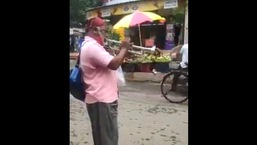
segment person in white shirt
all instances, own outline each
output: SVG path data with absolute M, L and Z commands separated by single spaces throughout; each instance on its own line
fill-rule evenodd
M 181 60 L 179 69 L 182 69 L 182 71 L 187 71 L 188 67 L 188 44 L 184 44 L 180 50 L 180 55 L 182 55 L 182 60 Z M 171 91 L 175 92 L 176 90 L 177 82 L 179 78 L 180 74 L 181 73 L 175 73 L 174 76 L 172 86 Z
M 188 67 L 188 44 L 184 44 L 186 45 L 183 45 L 180 51 L 180 52 L 182 55 L 182 61 L 180 62 L 180 66 L 184 69 Z

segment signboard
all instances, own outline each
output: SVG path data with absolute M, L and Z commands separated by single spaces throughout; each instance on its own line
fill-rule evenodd
M 173 24 L 166 24 L 166 30 L 172 30 L 173 28 Z
M 129 3 L 125 4 L 116 6 L 113 8 L 113 15 L 119 15 L 132 13 L 137 10 L 144 11 L 152 11 L 157 10 L 159 9 L 162 4 L 163 6 L 163 1 L 139 1 L 141 2 L 137 2 Z
M 167 24 L 166 27 L 166 40 L 169 41 L 173 41 L 174 40 L 173 35 L 173 24 Z
M 106 9 L 102 9 L 101 12 L 102 17 L 107 17 L 111 16 L 111 12 L 110 8 L 104 8 Z
M 135 4 L 131 4 L 131 12 L 134 12 L 139 9 L 139 8 L 138 4 L 134 3 Z
M 109 5 L 112 7 L 106 8 L 100 8 L 102 15 L 102 17 L 108 17 L 112 15 L 121 15 L 128 14 L 132 13 L 137 10 L 144 11 L 152 11 L 162 9 L 167 9 L 174 8 L 178 7 L 178 0 L 148 0 L 144 1 L 132 0 L 126 0 L 122 1 L 116 0 L 106 0 L 106 2 L 107 2 L 105 6 L 107 6 L 107 4 L 111 4 Z M 87 19 L 97 16 L 97 10 L 87 11 Z M 131 2 L 129 3 L 122 3 L 125 2 Z M 115 3 L 115 4 L 117 4 L 112 6 L 111 5 Z
M 164 0 L 164 9 L 167 9 L 174 8 L 178 7 L 178 1 L 176 0 Z

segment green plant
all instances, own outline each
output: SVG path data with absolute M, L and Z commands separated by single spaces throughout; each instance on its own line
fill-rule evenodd
M 111 31 L 110 38 L 110 39 L 119 41 L 120 39 L 120 35 L 117 33 L 113 31 L 112 33 Z
M 113 30 L 111 26 L 109 26 L 107 32 L 107 34 L 109 38 L 110 39 L 119 41 L 121 36 Z
M 180 8 L 177 8 L 172 10 L 172 14 L 173 22 L 176 23 L 184 23 L 185 13 L 184 14 L 184 9 Z

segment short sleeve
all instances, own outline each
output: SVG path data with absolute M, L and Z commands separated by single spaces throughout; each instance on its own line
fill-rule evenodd
M 95 44 L 91 46 L 90 47 L 88 53 L 90 53 L 90 58 L 93 64 L 98 65 L 96 66 L 107 67 L 110 62 L 114 57 L 107 52 L 101 45 Z

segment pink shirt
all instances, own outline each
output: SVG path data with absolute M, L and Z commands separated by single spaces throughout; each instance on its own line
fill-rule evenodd
M 108 53 L 104 48 L 93 39 L 87 36 L 85 38 L 85 42 L 86 42 L 81 49 L 81 59 L 80 64 L 83 71 L 83 79 L 87 86 L 86 93 L 86 97 L 85 102 L 89 104 L 96 103 L 94 102 L 99 102 L 110 103 L 118 99 L 118 90 L 116 72 L 106 67 L 114 57 Z M 90 43 L 90 46 L 85 44 Z

